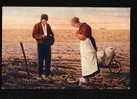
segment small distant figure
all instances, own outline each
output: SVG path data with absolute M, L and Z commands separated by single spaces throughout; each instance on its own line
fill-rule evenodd
M 95 74 L 99 72 L 98 66 L 97 63 L 97 56 L 96 52 L 97 50 L 96 43 L 92 35 L 92 31 L 90 26 L 86 23 L 82 23 L 80 22 L 78 17 L 74 17 L 73 19 L 72 17 L 71 24 L 72 26 L 78 28 L 78 29 L 75 34 L 76 36 L 80 41 L 80 50 L 81 60 L 82 76 L 79 80 L 79 82 L 78 80 L 80 86 L 82 83 L 86 83 L 89 82 L 89 78 L 94 76 Z
M 35 40 L 36 38 L 37 43 L 38 53 L 38 66 L 39 78 L 37 79 L 41 79 L 41 78 L 45 80 L 46 80 L 48 75 L 51 73 L 50 69 L 51 65 L 50 67 L 51 63 L 51 45 L 55 44 L 54 43 L 54 35 L 50 26 L 47 22 L 48 20 L 48 15 L 46 14 L 42 14 L 41 17 L 40 22 L 38 22 L 38 23 L 34 25 L 32 36 Z

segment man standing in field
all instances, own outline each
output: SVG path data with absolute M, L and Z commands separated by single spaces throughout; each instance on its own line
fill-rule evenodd
M 72 26 L 76 27 L 77 28 L 78 28 L 77 32 L 75 33 L 76 37 L 80 40 L 80 48 L 81 64 L 82 72 L 82 76 L 79 81 L 79 85 L 82 85 L 80 84 L 84 83 L 88 82 L 90 77 L 92 77 L 97 73 L 99 72 L 97 64 L 97 56 L 96 52 L 97 50 L 96 43 L 92 35 L 91 27 L 86 23 L 82 23 L 80 22 L 78 17 L 73 17 L 75 18 L 72 18 L 71 22 Z
M 38 53 L 38 69 L 39 75 L 38 79 L 42 79 L 41 78 L 45 80 L 46 80 L 48 75 L 51 73 L 50 69 L 51 65 L 50 67 L 51 63 L 51 45 L 53 45 L 54 41 L 54 35 L 50 26 L 47 22 L 48 20 L 48 15 L 46 14 L 42 14 L 41 17 L 40 22 L 38 22 L 38 23 L 34 25 L 32 36 L 35 40 L 36 38 L 37 43 Z

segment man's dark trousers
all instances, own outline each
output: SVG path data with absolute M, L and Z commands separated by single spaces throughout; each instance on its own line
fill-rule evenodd
M 39 68 L 38 66 L 39 70 L 38 68 L 39 72 L 39 75 L 43 74 L 48 75 L 51 73 L 50 69 L 51 65 L 50 67 L 51 63 L 51 46 L 47 45 L 44 43 L 39 43 L 37 44 L 38 48 L 38 60 Z M 45 61 L 45 65 L 44 63 Z

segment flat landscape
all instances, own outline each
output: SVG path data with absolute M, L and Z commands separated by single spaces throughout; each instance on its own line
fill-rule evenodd
M 94 29 L 92 30 L 92 34 L 95 38 L 97 42 L 129 42 L 130 40 L 130 30 L 124 29 L 122 30 L 118 29 L 107 29 L 101 28 L 103 29 Z M 23 42 L 35 42 L 35 41 L 32 37 L 32 30 L 28 29 L 3 29 L 3 41 L 18 42 L 22 41 Z M 78 42 L 78 40 L 75 36 L 75 30 L 71 29 L 53 29 L 53 30 L 55 37 L 56 42 Z
M 100 73 L 90 79 L 90 83 L 83 85 L 80 87 L 75 84 L 75 80 L 76 82 L 81 76 L 80 53 L 79 52 L 79 41 L 74 35 L 75 31 L 74 30 L 66 29 L 65 30 L 61 29 L 54 29 L 55 40 L 55 44 L 52 47 L 52 65 L 51 69 L 53 74 L 49 76 L 49 80 L 47 81 L 40 81 L 36 80 L 37 75 L 38 77 L 37 70 L 38 66 L 37 65 L 37 48 L 35 40 L 32 37 L 32 30 L 28 29 L 3 29 L 2 39 L 2 61 L 3 65 L 2 74 L 2 88 L 5 89 L 25 89 L 23 88 L 30 89 L 65 89 L 74 88 L 95 89 L 129 89 L 130 80 L 129 76 L 130 70 L 130 31 L 125 29 L 121 30 L 117 29 L 112 30 L 103 28 L 101 29 L 93 29 L 92 33 L 97 43 L 98 51 L 110 46 L 116 48 L 116 58 L 121 64 L 121 72 L 118 74 L 114 74 L 110 73 L 109 69 L 110 68 L 101 66 L 100 69 Z M 23 56 L 19 42 L 23 42 L 28 63 L 26 66 L 24 60 Z M 28 77 L 27 71 L 31 74 Z

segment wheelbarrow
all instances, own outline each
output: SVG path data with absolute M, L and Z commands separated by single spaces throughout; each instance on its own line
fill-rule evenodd
M 115 49 L 112 47 L 107 47 L 106 49 L 101 51 L 97 51 L 97 55 L 98 65 L 100 66 L 104 66 L 109 68 L 109 72 L 116 74 L 120 73 L 121 71 L 121 63 L 117 60 L 116 49 Z

